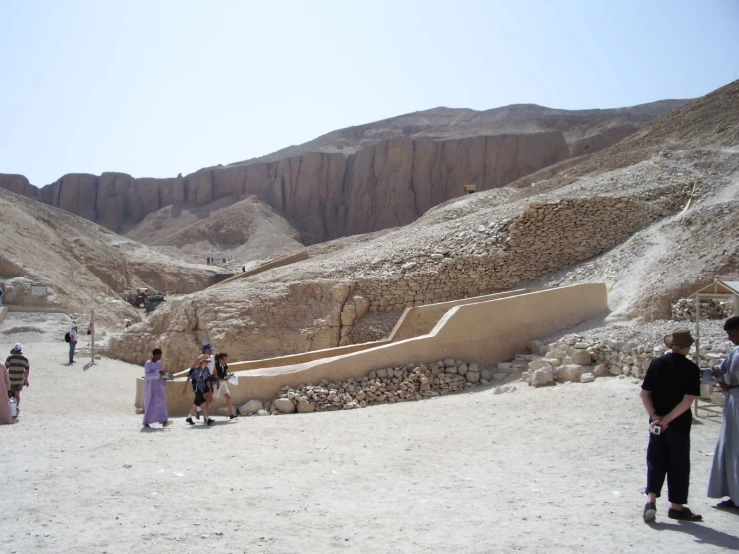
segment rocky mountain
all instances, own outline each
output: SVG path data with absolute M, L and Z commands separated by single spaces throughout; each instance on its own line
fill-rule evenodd
M 303 248 L 299 233 L 273 209 L 253 196 L 240 200 L 230 197 L 224 197 L 203 206 L 192 206 L 186 203 L 170 205 L 148 215 L 135 227 L 126 233 L 127 237 L 142 244 L 173 247 L 201 262 L 207 257 L 220 258 L 224 252 L 242 263 L 288 253 Z
M 136 178 L 123 173 L 69 174 L 39 189 L 21 175 L 0 174 L 0 187 L 87 218 L 115 232 L 126 233 L 150 214 L 170 205 L 204 206 L 224 198 L 240 199 L 252 195 L 281 214 L 300 233 L 303 244 L 309 245 L 348 235 L 370 232 L 411 223 L 433 206 L 460 195 L 463 185 L 475 184 L 480 191 L 504 186 L 519 178 L 572 157 L 606 148 L 637 130 L 641 125 L 686 102 L 677 99 L 612 110 L 556 110 L 534 105 L 516 105 L 484 111 L 438 108 L 332 132 L 303 145 L 288 148 L 264 157 L 225 166 L 205 168 L 184 177 L 160 179 Z
M 203 264 L 192 264 L 157 247 L 148 247 L 122 237 L 94 223 L 51 206 L 0 189 L 0 234 L 2 241 L 0 252 L 0 278 L 6 293 L 4 299 L 6 304 L 29 305 L 64 308 L 69 312 L 87 312 L 94 307 L 101 325 L 119 327 L 122 318 L 138 321 L 142 316 L 123 300 L 122 295 L 139 287 L 149 288 L 173 294 L 199 291 L 213 283 L 216 270 Z M 31 283 L 47 284 L 48 295 L 44 297 L 30 296 Z
M 340 249 L 342 239 L 310 259 L 186 296 L 111 342 L 111 354 L 134 362 L 142 360 L 150 343 L 164 344 L 170 352 L 194 353 L 204 341 L 224 346 L 235 359 L 255 359 L 350 343 L 357 322 L 380 316 L 399 316 L 403 308 L 525 286 L 546 286 L 583 282 L 607 282 L 613 320 L 669 318 L 670 304 L 718 274 L 739 273 L 739 238 L 734 225 L 739 213 L 739 80 L 645 125 L 636 133 L 599 152 L 564 161 L 504 187 L 450 200 L 433 208 L 409 225 L 360 239 L 354 236 Z M 406 137 L 381 141 L 431 141 L 437 148 L 446 142 Z M 188 363 L 188 356 L 174 354 L 168 359 L 175 364 Z

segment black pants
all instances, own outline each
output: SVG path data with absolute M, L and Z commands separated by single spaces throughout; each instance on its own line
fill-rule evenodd
M 666 476 L 668 488 L 668 498 L 670 502 L 678 504 L 686 504 L 688 499 L 690 468 L 690 431 L 668 429 L 660 435 L 650 435 L 647 453 L 647 482 L 646 493 L 655 493 L 659 498 Z

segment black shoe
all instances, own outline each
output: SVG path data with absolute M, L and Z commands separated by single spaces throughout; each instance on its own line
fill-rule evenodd
M 150 428 L 150 425 L 148 424 L 144 424 L 144 428 Z
M 644 508 L 643 519 L 645 523 L 651 523 L 655 522 L 656 518 L 656 507 L 655 503 L 651 502 L 647 502 Z
M 212 426 L 215 422 L 215 420 L 211 418 L 210 418 L 206 420 L 206 424 L 209 426 Z
M 187 419 L 185 420 L 188 424 L 193 425 L 195 424 L 192 419 L 191 417 L 187 417 L 189 418 L 185 418 Z
M 229 416 L 229 419 L 233 420 L 234 419 L 238 416 L 237 415 L 233 415 L 233 414 Z
M 672 519 L 678 520 L 693 521 L 702 521 L 702 515 L 692 513 L 688 507 L 683 507 L 682 511 L 671 508 L 668 511 L 668 517 Z
M 200 411 L 196 411 L 196 412 L 195 416 L 197 420 L 200 420 L 201 416 L 201 412 Z

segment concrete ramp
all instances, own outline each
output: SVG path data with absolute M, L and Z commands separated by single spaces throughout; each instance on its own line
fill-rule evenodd
M 230 388 L 235 406 L 252 399 L 269 400 L 277 396 L 283 386 L 293 387 L 326 379 L 333 382 L 365 376 L 374 369 L 453 358 L 483 364 L 502 362 L 523 351 L 530 340 L 550 335 L 578 324 L 605 311 L 607 307 L 607 293 L 605 283 L 570 286 L 515 294 L 479 301 L 475 299 L 449 308 L 429 333 L 393 342 L 369 343 L 368 348 L 339 353 L 334 349 L 323 351 L 330 357 L 321 357 L 287 365 L 255 368 L 238 371 L 239 384 Z M 185 415 L 192 400 L 191 395 L 181 395 L 182 380 L 168 384 L 167 400 L 171 415 Z M 136 404 L 140 407 L 143 396 L 143 380 L 139 380 Z M 221 400 L 215 403 L 216 408 L 223 404 Z M 236 371 L 237 363 L 230 367 Z

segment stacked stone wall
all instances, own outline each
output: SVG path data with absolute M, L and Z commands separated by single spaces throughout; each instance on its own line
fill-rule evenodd
M 550 203 L 532 204 L 519 216 L 486 226 L 482 225 L 473 232 L 479 236 L 462 235 L 454 248 L 439 247 L 411 260 L 404 260 L 399 270 L 401 275 L 359 280 L 356 286 L 370 302 L 369 311 L 390 311 L 510 288 L 524 281 L 537 278 L 587 259 L 614 247 L 642 227 L 666 215 L 670 208 L 632 199 L 615 197 L 596 197 L 585 199 L 571 199 Z

